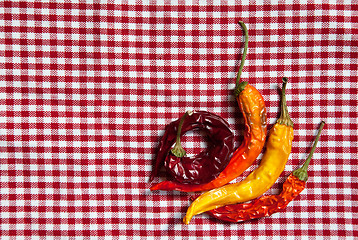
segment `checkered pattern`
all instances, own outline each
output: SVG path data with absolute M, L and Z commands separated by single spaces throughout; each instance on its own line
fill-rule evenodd
M 314 238 L 319 239 L 352 239 L 358 236 L 357 170 L 358 101 L 357 97 L 358 21 L 357 3 L 347 1 L 280 1 L 276 4 L 266 0 L 226 2 L 216 1 L 79 1 L 0 1 L 0 239 L 35 237 L 70 238 L 75 236 L 80 239 L 89 237 L 143 239 L 169 239 L 208 238 L 227 239 L 231 236 L 244 236 L 250 239 Z M 192 109 L 211 111 L 227 120 L 235 134 L 237 147 L 242 139 L 243 121 L 232 92 L 243 48 L 243 33 L 238 23 L 242 19 L 249 29 L 249 48 L 242 78 L 247 80 L 261 92 L 267 104 L 269 128 L 278 118 L 281 80 L 284 75 L 289 78 L 287 101 L 295 127 L 295 137 L 291 155 L 284 173 L 269 192 L 278 193 L 283 182 L 290 172 L 303 163 L 311 146 L 321 120 L 327 122 L 309 169 L 309 178 L 306 190 L 282 212 L 268 218 L 237 224 L 229 224 L 218 222 L 204 214 L 194 217 L 190 225 L 183 225 L 181 221 L 190 203 L 190 194 L 173 192 L 150 192 L 148 180 L 157 146 L 166 124 L 179 117 L 184 111 Z M 186 135 L 184 146 L 193 154 L 202 148 L 201 137 L 196 133 Z

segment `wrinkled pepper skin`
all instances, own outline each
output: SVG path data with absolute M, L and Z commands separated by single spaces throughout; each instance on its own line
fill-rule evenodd
M 229 184 L 217 189 L 214 189 L 201 195 L 192 203 L 187 212 L 184 223 L 188 224 L 193 216 L 222 206 L 244 202 L 251 200 L 260 196 L 268 190 L 273 185 L 284 169 L 286 163 L 290 154 L 293 137 L 293 128 L 276 123 L 270 132 L 266 150 L 259 166 L 249 176 L 239 183 Z
M 326 122 L 322 121 L 317 135 L 314 144 L 308 157 L 302 167 L 292 172 L 288 177 L 284 183 L 282 191 L 279 195 L 269 195 L 263 196 L 249 203 L 244 203 L 229 205 L 212 210 L 207 212 L 210 216 L 223 221 L 232 222 L 240 222 L 253 219 L 256 219 L 269 216 L 277 212 L 281 211 L 304 190 L 308 178 L 307 169 L 309 164 L 316 147 L 322 130 Z
M 169 181 L 162 182 L 151 187 L 151 190 L 173 190 L 185 192 L 197 192 L 210 190 L 225 185 L 242 174 L 245 170 L 251 166 L 261 152 L 265 142 L 267 131 L 267 114 L 264 100 L 260 92 L 250 85 L 248 83 L 241 92 L 236 97 L 239 104 L 239 107 L 244 117 L 245 127 L 244 139 L 241 145 L 236 149 L 231 158 L 230 161 L 223 171 L 213 180 L 207 183 L 195 185 L 189 184 L 185 184 Z
M 199 129 L 205 132 L 208 139 L 208 146 L 205 150 L 194 156 L 190 157 L 186 156 L 182 157 L 175 157 L 170 151 L 170 149 L 174 143 L 177 136 L 178 127 L 181 119 L 176 120 L 168 125 L 167 126 L 159 147 L 159 151 L 157 155 L 156 162 L 152 177 L 154 177 L 158 172 L 163 163 L 166 171 L 173 180 L 163 182 L 177 183 L 200 184 L 204 182 L 208 182 L 217 177 L 222 170 L 227 166 L 234 150 L 234 136 L 227 122 L 219 116 L 209 112 L 203 111 L 194 111 L 189 115 L 187 116 L 183 122 L 181 133 L 181 136 L 190 130 Z
M 282 192 L 278 195 L 273 195 L 263 196 L 255 200 L 250 203 L 244 203 L 224 206 L 207 212 L 210 216 L 223 221 L 232 222 L 240 222 L 248 220 L 260 218 L 269 216 L 286 208 L 286 206 L 304 190 L 305 186 L 305 181 L 302 181 L 295 176 L 291 173 L 290 175 L 284 183 Z
M 200 196 L 191 204 L 183 221 L 185 224 L 189 224 L 191 218 L 195 215 L 221 207 L 226 205 L 235 204 L 248 201 L 257 198 L 267 191 L 272 186 L 283 171 L 291 151 L 293 136 L 293 123 L 289 116 L 286 103 L 285 91 L 287 82 L 287 78 L 284 78 L 283 82 L 281 108 L 281 115 L 270 131 L 266 146 L 266 150 L 259 166 L 240 182 L 226 185 L 216 189 L 214 189 L 205 193 Z

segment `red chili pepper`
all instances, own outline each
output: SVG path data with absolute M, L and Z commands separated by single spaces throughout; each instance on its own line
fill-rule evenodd
M 167 125 L 165 132 L 161 140 L 155 166 L 151 178 L 152 180 L 157 174 L 163 163 L 167 173 L 171 176 L 173 180 L 180 183 L 200 184 L 210 181 L 219 175 L 219 174 L 227 165 L 234 149 L 234 136 L 227 122 L 219 116 L 209 112 L 203 111 L 186 112 L 183 117 Z M 195 129 L 199 129 L 205 132 L 208 138 L 208 147 L 200 153 L 192 157 L 186 156 L 185 150 L 181 147 L 180 137 L 189 131 Z M 170 150 L 176 140 L 175 146 Z
M 322 130 L 325 123 L 322 121 L 317 135 L 314 144 L 308 157 L 303 166 L 291 173 L 287 179 L 284 183 L 282 192 L 278 195 L 271 195 L 263 196 L 249 203 L 244 203 L 224 206 L 207 212 L 209 215 L 214 217 L 220 220 L 231 222 L 238 222 L 265 217 L 281 211 L 286 208 L 287 205 L 304 190 L 306 182 L 308 178 L 307 169 L 319 139 Z
M 240 79 L 246 56 L 248 45 L 248 32 L 244 23 L 240 21 L 245 33 L 245 47 L 238 74 L 237 76 L 235 94 L 245 122 L 245 130 L 243 143 L 235 151 L 229 163 L 223 171 L 212 181 L 198 185 L 185 184 L 168 181 L 162 182 L 151 187 L 151 190 L 174 190 L 188 192 L 204 191 L 216 188 L 224 185 L 241 175 L 245 170 L 251 166 L 261 152 L 265 142 L 267 131 L 267 121 L 265 102 L 260 92 L 246 82 L 240 82 Z

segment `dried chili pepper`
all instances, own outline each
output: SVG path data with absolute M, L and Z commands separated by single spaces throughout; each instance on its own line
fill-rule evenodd
M 302 167 L 292 172 L 288 177 L 284 183 L 282 192 L 278 195 L 271 195 L 263 196 L 255 200 L 250 203 L 244 203 L 224 206 L 207 212 L 209 215 L 214 217 L 220 220 L 231 222 L 238 222 L 265 217 L 269 216 L 286 208 L 286 206 L 304 190 L 306 182 L 308 178 L 307 169 L 312 157 L 319 139 L 322 130 L 325 123 L 326 122 L 322 121 L 312 148 L 309 155 L 306 160 Z
M 234 152 L 229 163 L 223 171 L 213 180 L 207 183 L 196 185 L 178 183 L 170 181 L 165 181 L 151 187 L 151 190 L 174 190 L 186 192 L 193 192 L 210 190 L 224 185 L 241 175 L 245 170 L 251 166 L 261 152 L 265 142 L 267 130 L 267 119 L 265 103 L 263 98 L 260 92 L 246 82 L 240 82 L 241 75 L 247 53 L 248 45 L 248 31 L 244 23 L 240 22 L 245 34 L 245 47 L 237 77 L 236 84 L 235 93 L 239 106 L 244 118 L 245 126 L 244 140 L 240 146 Z
M 282 96 L 281 105 L 281 115 L 271 130 L 267 142 L 265 154 L 264 154 L 260 164 L 250 175 L 240 182 L 226 185 L 216 189 L 207 192 L 198 197 L 190 206 L 184 219 L 184 223 L 188 224 L 193 216 L 222 206 L 244 202 L 254 199 L 260 196 L 272 186 L 283 171 L 291 151 L 293 136 L 293 123 L 289 115 L 286 103 L 285 89 L 286 91 L 287 78 L 283 78 Z
M 182 183 L 198 184 L 209 181 L 216 177 L 227 165 L 234 149 L 234 136 L 227 123 L 224 119 L 217 115 L 206 111 L 188 111 L 179 119 L 167 125 L 165 133 L 160 143 L 159 152 L 158 152 L 156 165 L 154 173 L 156 174 L 164 163 L 167 173 L 171 176 L 173 180 Z M 186 156 L 185 150 L 182 148 L 180 139 L 186 132 L 196 129 L 202 130 L 208 138 L 208 145 L 206 149 L 193 157 Z M 170 149 L 175 142 L 174 148 Z

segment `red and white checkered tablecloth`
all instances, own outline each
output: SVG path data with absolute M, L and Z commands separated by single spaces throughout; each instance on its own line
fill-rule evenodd
M 45 236 L 49 239 L 113 239 L 231 239 L 243 238 L 254 239 L 358 239 L 357 161 L 358 136 L 358 86 L 358 5 L 354 0 L 268 1 L 132 1 L 8 1 L 0 1 L 0 233 L 1 239 L 41 239 Z M 327 121 L 311 163 L 307 187 L 284 211 L 267 218 L 236 224 L 219 222 L 205 214 L 195 216 L 189 226 L 181 222 L 190 203 L 189 193 L 150 191 L 149 177 L 158 144 L 166 124 L 178 118 L 187 110 L 206 110 L 219 115 L 228 121 L 235 135 L 236 147 L 242 142 L 243 120 L 233 94 L 235 79 L 243 49 L 243 32 L 239 24 L 240 19 L 245 22 L 249 30 L 249 49 L 242 77 L 261 92 L 266 102 L 269 127 L 276 121 L 279 111 L 279 92 L 282 76 L 288 77 L 287 96 L 289 110 L 295 126 L 293 148 L 285 170 L 269 193 L 278 193 L 286 177 L 305 161 L 321 120 Z M 189 153 L 196 153 L 206 146 L 202 137 L 196 132 L 186 134 L 184 144 Z M 258 165 L 262 155 L 244 175 Z

